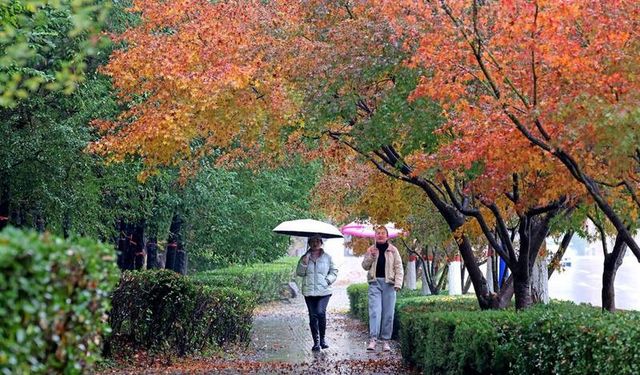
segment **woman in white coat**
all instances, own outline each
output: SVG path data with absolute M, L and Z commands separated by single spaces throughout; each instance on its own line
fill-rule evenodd
M 308 239 L 309 249 L 299 260 L 296 272 L 298 276 L 302 277 L 302 293 L 308 308 L 309 316 L 309 323 L 314 345 L 313 344 L 312 351 L 317 351 L 328 348 L 325 338 L 326 326 L 326 310 L 329 299 L 332 293 L 331 286 L 336 280 L 338 271 L 330 255 L 322 249 L 322 238 L 319 236 L 315 236 Z

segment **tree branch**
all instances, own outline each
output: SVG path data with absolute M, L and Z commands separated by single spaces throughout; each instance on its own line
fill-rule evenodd
M 600 235 L 604 255 L 606 256 L 609 254 L 606 239 L 606 234 L 603 226 L 600 222 L 595 220 L 592 215 L 588 214 L 587 215 L 587 216 L 592 222 L 596 227 Z

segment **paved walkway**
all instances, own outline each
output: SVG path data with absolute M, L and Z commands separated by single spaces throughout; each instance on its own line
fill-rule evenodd
M 252 333 L 251 344 L 254 350 L 255 360 L 270 363 L 286 362 L 295 366 L 297 372 L 303 369 L 312 373 L 327 374 L 359 374 L 363 373 L 374 374 L 401 374 L 409 371 L 402 366 L 398 343 L 392 342 L 392 352 L 383 352 L 380 344 L 377 352 L 366 352 L 368 340 L 368 326 L 349 316 L 349 302 L 346 289 L 349 284 L 365 281 L 366 276 L 360 265 L 361 259 L 353 257 L 345 257 L 338 261 L 339 274 L 328 306 L 327 327 L 327 342 L 331 348 L 318 352 L 312 352 L 311 348 L 313 344 L 308 325 L 308 312 L 303 297 L 299 296 L 286 302 L 276 302 L 260 306 L 255 315 Z

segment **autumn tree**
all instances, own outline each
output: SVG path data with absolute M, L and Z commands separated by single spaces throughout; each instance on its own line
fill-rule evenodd
M 416 72 L 407 69 L 400 64 L 404 57 L 387 22 L 364 1 L 355 5 L 315 2 L 288 4 L 247 2 L 243 8 L 238 3 L 180 2 L 169 13 L 164 2 L 136 2 L 133 9 L 141 12 L 142 23 L 115 38 L 128 46 L 114 55 L 105 72 L 113 76 L 122 100 L 143 99 L 132 102 L 132 108 L 117 121 L 101 121 L 97 126 L 106 133 L 102 140 L 94 145 L 93 151 L 119 159 L 138 154 L 152 167 L 164 164 L 176 164 L 199 156 L 216 148 L 242 150 L 265 147 L 282 140 L 280 132 L 292 125 L 304 130 L 305 137 L 328 137 L 354 150 L 385 174 L 417 186 L 422 189 L 446 220 L 453 233 L 462 227 L 466 219 L 439 181 L 426 178 L 413 170 L 401 154 L 433 149 L 438 137 L 433 131 L 440 122 L 438 108 L 426 102 L 416 102 L 417 111 L 407 105 L 406 97 L 415 87 Z M 490 296 L 483 276 L 474 257 L 471 244 L 462 232 L 458 237 L 458 244 L 482 307 L 497 306 L 498 302 Z M 297 119 L 290 115 L 302 107 L 305 115 Z M 204 147 L 192 149 L 194 142 Z
M 442 215 L 456 239 L 482 308 L 501 305 L 503 296 L 491 296 L 463 227 L 474 220 L 491 246 L 507 260 L 515 279 L 518 308 L 530 305 L 529 278 L 532 263 L 554 217 L 582 202 L 587 192 L 610 220 L 612 211 L 593 189 L 581 190 L 585 184 L 564 156 L 571 146 L 585 153 L 579 160 L 592 161 L 588 170 L 596 173 L 598 165 L 612 163 L 616 155 L 607 147 L 604 156 L 596 156 L 605 133 L 574 119 L 578 103 L 564 100 L 567 76 L 583 72 L 574 64 L 565 72 L 562 56 L 551 49 L 552 26 L 533 32 L 518 17 L 528 14 L 543 24 L 568 12 L 568 19 L 578 20 L 580 6 L 509 2 L 501 7 L 499 2 L 466 3 L 368 2 L 331 3 L 317 0 L 305 2 L 177 2 L 168 10 L 165 2 L 137 1 L 132 9 L 141 13 L 141 24 L 114 38 L 126 46 L 115 54 L 104 72 L 112 76 L 123 100 L 132 107 L 117 120 L 96 123 L 105 136 L 92 149 L 115 160 L 140 155 L 150 168 L 168 164 L 186 165 L 214 150 L 248 155 L 257 150 L 276 151 L 285 140 L 331 139 L 356 153 L 386 175 L 419 187 Z M 633 185 L 606 182 L 606 191 L 633 190 Z M 564 121 L 579 126 L 561 137 Z M 551 53 L 544 69 L 538 54 Z M 574 135 L 582 133 L 596 136 L 588 142 Z M 626 240 L 628 230 L 611 221 Z M 327 147 L 316 155 L 323 158 L 335 148 Z M 546 49 L 530 51 L 543 39 Z M 563 141 L 545 149 L 554 136 Z M 584 104 L 590 101 L 576 94 L 572 98 Z M 612 116 L 616 123 L 626 116 Z M 552 96 L 543 98 L 543 89 Z M 288 151 L 297 151 L 290 142 Z M 607 172 L 602 180 L 612 180 Z
M 218 150 L 250 153 L 258 149 L 274 149 L 278 147 L 283 127 L 296 124 L 291 118 L 296 101 L 279 71 L 280 67 L 267 47 L 280 43 L 277 33 L 265 33 L 264 29 L 276 27 L 280 19 L 261 1 L 232 2 L 218 2 L 185 0 L 170 2 L 147 0 L 134 2 L 131 11 L 139 13 L 140 22 L 122 33 L 112 35 L 113 40 L 124 45 L 123 49 L 114 52 L 103 72 L 112 77 L 120 99 L 131 106 L 115 120 L 102 119 L 94 124 L 104 135 L 91 149 L 111 160 L 122 160 L 127 157 L 141 156 L 150 169 L 165 165 L 176 165 L 189 169 L 194 167 L 193 162 Z
M 399 46 L 406 44 L 411 52 L 411 32 L 393 34 L 390 25 L 364 2 L 351 4 L 320 4 L 306 9 L 305 23 L 292 31 L 296 62 L 289 65 L 288 73 L 305 95 L 305 114 L 309 126 L 350 148 L 375 165 L 384 174 L 416 185 L 423 189 L 449 223 L 451 231 L 460 235 L 461 253 L 474 279 L 474 289 L 487 301 L 486 281 L 479 272 L 471 247 L 460 228 L 472 217 L 478 220 L 488 241 L 508 263 L 513 272 L 517 286 L 517 307 L 526 307 L 531 303 L 529 292 L 529 274 L 539 246 L 546 238 L 551 220 L 569 204 L 573 204 L 575 198 L 566 174 L 557 173 L 560 163 L 546 162 L 544 155 L 516 137 L 487 136 L 479 138 L 477 133 L 459 131 L 445 124 L 439 114 L 440 109 L 423 100 L 406 101 L 415 86 L 416 76 L 427 73 L 402 66 L 404 55 Z M 518 241 L 514 243 L 514 233 L 518 233 Z
M 619 240 L 627 244 L 640 261 L 640 252 L 630 233 L 637 227 L 637 130 L 629 126 L 637 116 L 637 98 L 638 40 L 636 32 L 639 11 L 637 3 L 630 1 L 596 3 L 581 1 L 574 2 L 476 1 L 441 1 L 437 2 L 385 2 L 384 9 L 391 14 L 400 34 L 410 30 L 418 36 L 420 46 L 413 55 L 411 61 L 429 72 L 414 93 L 414 97 L 429 97 L 442 104 L 451 127 L 465 133 L 474 132 L 479 138 L 489 134 L 509 136 L 514 133 L 550 157 L 560 162 L 604 214 L 618 233 Z M 604 284 L 609 285 L 618 261 L 611 258 L 603 276 Z M 603 304 L 610 306 L 605 296 L 603 288 Z M 614 251 L 611 256 L 618 257 L 621 251 Z
M 640 9 L 635 1 L 598 2 L 580 1 L 565 2 L 521 1 L 466 1 L 402 2 L 385 2 L 383 9 L 395 18 L 399 33 L 409 30 L 419 37 L 419 46 L 411 58 L 414 64 L 428 70 L 413 97 L 430 97 L 444 105 L 449 123 L 461 131 L 483 134 L 497 131 L 504 134 L 516 133 L 534 147 L 560 162 L 594 201 L 640 261 L 640 248 L 631 235 L 637 221 L 637 207 L 630 209 L 628 204 L 618 205 L 621 198 L 637 204 L 638 164 L 637 140 L 639 133 L 631 124 L 638 120 L 638 40 L 636 31 L 640 17 Z

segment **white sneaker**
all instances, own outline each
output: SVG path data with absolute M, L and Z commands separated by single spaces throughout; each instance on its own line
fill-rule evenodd
M 376 349 L 376 339 L 371 339 L 371 340 L 366 350 L 369 351 L 375 351 Z
M 383 346 L 383 351 L 387 352 L 392 350 L 391 349 L 391 348 L 388 342 L 386 341 L 384 341 Z

